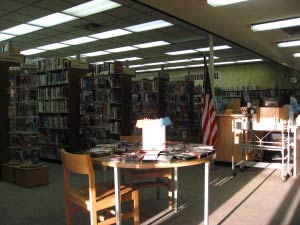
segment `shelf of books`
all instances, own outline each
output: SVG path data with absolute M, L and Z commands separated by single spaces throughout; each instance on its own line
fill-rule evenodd
M 38 133 L 37 95 L 37 67 L 34 65 L 23 65 L 20 67 L 10 67 L 9 86 L 8 85 L 9 103 L 8 109 L 9 125 L 9 144 L 11 159 L 10 164 L 22 164 L 22 166 L 33 167 L 39 165 L 39 159 L 40 151 Z
M 125 119 L 130 117 L 130 103 L 128 87 L 134 73 L 128 69 L 122 67 L 124 66 L 122 62 L 115 62 L 111 63 L 105 63 L 101 65 L 93 65 L 92 69 L 92 73 L 87 74 L 87 76 L 81 79 L 80 106 L 80 133 L 83 140 L 84 148 L 90 148 L 101 143 L 109 143 L 119 139 L 120 135 L 128 135 L 129 131 L 127 119 Z
M 171 118 L 172 124 L 166 128 L 166 133 L 168 140 L 187 140 L 191 137 L 193 124 L 192 120 L 193 112 L 193 90 L 194 84 L 190 81 L 174 81 L 166 83 L 166 114 Z
M 193 91 L 193 103 L 192 122 L 193 120 L 192 127 L 192 134 L 191 134 L 193 142 L 194 140 L 198 140 L 200 141 L 202 126 L 202 116 L 201 112 L 202 108 L 202 87 L 200 86 L 194 86 Z
M 67 151 L 74 152 L 80 151 L 79 144 L 80 146 L 79 135 L 79 103 L 80 79 L 88 70 L 88 64 L 79 65 L 78 68 L 72 65 L 72 61 L 65 58 L 52 58 L 50 59 L 43 59 L 38 61 L 38 105 L 39 125 L 38 125 L 41 150 L 41 158 L 58 161 L 60 160 L 59 151 L 60 148 L 65 148 Z
M 141 135 L 142 130 L 135 127 L 137 120 L 146 118 L 151 119 L 160 118 L 165 115 L 165 84 L 169 79 L 168 74 L 163 73 L 159 73 L 158 76 L 153 77 L 149 78 L 133 78 L 131 85 L 131 90 L 132 106 L 131 113 L 132 111 L 131 119 L 132 135 Z

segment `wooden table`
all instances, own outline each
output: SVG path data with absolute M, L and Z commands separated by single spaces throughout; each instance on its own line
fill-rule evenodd
M 209 166 L 210 162 L 215 156 L 215 154 L 211 154 L 204 158 L 185 161 L 181 160 L 175 160 L 170 163 L 148 163 L 142 162 L 134 163 L 110 162 L 108 157 L 96 157 L 92 159 L 94 164 L 110 167 L 114 167 L 114 176 L 115 194 L 116 220 L 117 220 L 116 224 L 121 225 L 121 216 L 120 193 L 120 173 L 119 168 L 133 169 L 153 169 L 170 168 L 174 168 L 174 207 L 176 212 L 178 208 L 177 200 L 178 182 L 178 167 L 185 167 L 203 164 L 205 164 L 204 190 L 204 224 L 208 225 L 209 197 Z

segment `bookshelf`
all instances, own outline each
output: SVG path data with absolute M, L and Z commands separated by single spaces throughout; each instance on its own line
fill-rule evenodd
M 10 159 L 9 142 L 9 135 L 8 130 L 9 132 L 8 115 L 8 110 L 9 98 L 7 89 L 9 85 L 9 67 L 14 66 L 20 66 L 20 62 L 19 57 L 15 58 L 13 57 L 9 60 L 5 60 L 0 57 L 0 74 L 1 72 L 0 81 L 0 105 L 1 103 L 0 112 L 0 134 L 1 132 L 0 139 L 0 144 L 1 148 L 0 153 L 0 163 L 6 162 Z M 0 54 L 1 57 L 3 55 L 1 54 Z
M 36 65 L 23 65 L 20 67 L 10 67 L 9 72 L 10 73 L 8 90 L 9 98 L 8 114 L 9 122 L 9 146 L 11 158 L 16 164 L 22 164 L 22 166 L 31 167 L 38 165 L 39 161 L 39 154 L 40 152 L 38 134 L 37 94 L 37 69 Z
M 92 72 L 81 79 L 80 106 L 80 133 L 83 144 L 83 148 L 89 148 L 101 143 L 109 143 L 119 139 L 121 135 L 129 135 L 130 129 L 128 118 L 130 118 L 130 107 L 131 101 L 129 87 L 132 77 L 135 74 L 127 68 L 124 68 L 123 62 L 116 62 L 110 63 L 105 63 L 102 65 L 92 65 Z
M 165 84 L 169 79 L 168 74 L 160 73 L 158 76 L 154 77 L 140 79 L 138 78 L 134 78 L 131 84 L 131 97 L 132 101 L 131 108 L 132 115 L 131 116 L 131 126 L 132 134 L 137 135 L 141 135 L 142 130 L 135 127 L 135 125 L 137 120 L 146 118 L 151 119 L 160 118 L 165 116 Z
M 173 81 L 166 84 L 166 114 L 171 118 L 172 124 L 167 127 L 166 134 L 168 139 L 173 140 L 186 140 L 190 139 L 192 135 L 193 123 L 193 115 L 194 111 L 193 104 L 193 93 L 194 85 L 192 81 Z
M 49 160 L 60 161 L 59 149 L 64 147 L 67 151 L 76 152 L 80 151 L 79 128 L 80 108 L 79 104 L 80 94 L 80 79 L 88 70 L 88 65 L 85 63 L 79 63 L 76 61 L 71 61 L 65 58 L 52 58 L 50 59 L 43 59 L 38 61 L 38 107 L 39 123 L 38 127 L 40 135 L 39 135 L 41 150 L 41 158 Z

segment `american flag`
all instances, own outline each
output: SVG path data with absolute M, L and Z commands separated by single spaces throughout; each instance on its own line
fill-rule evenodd
M 206 145 L 213 145 L 216 143 L 217 137 L 217 125 L 215 115 L 215 108 L 214 103 L 212 97 L 211 82 L 210 82 L 208 69 L 205 57 L 204 58 L 204 75 L 203 84 L 202 105 L 202 143 Z

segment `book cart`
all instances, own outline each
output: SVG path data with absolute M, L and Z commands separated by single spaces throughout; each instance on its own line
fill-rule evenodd
M 236 161 L 235 154 L 236 149 L 232 146 L 232 175 L 236 177 L 236 166 L 240 167 L 240 172 L 244 172 L 246 166 L 264 168 L 281 169 L 281 178 L 284 182 L 287 178 L 287 177 L 292 175 L 293 162 L 292 151 L 292 130 L 293 128 L 288 121 L 277 121 L 276 117 L 266 125 L 262 126 L 255 122 L 250 121 L 250 117 L 246 116 L 237 116 L 232 121 L 233 143 L 239 145 L 241 159 Z M 280 157 L 278 158 L 278 162 L 262 163 L 264 151 L 272 151 L 280 153 Z

